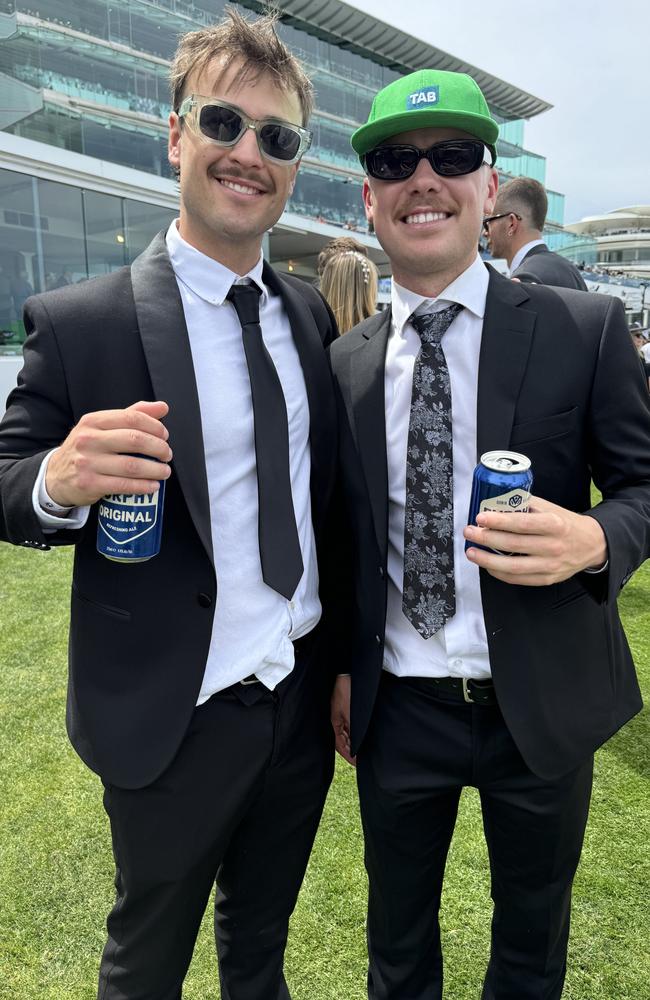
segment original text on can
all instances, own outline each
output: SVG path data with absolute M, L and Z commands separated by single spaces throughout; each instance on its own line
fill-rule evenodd
M 130 563 L 146 561 L 159 553 L 161 543 L 165 482 L 161 480 L 159 491 L 143 494 L 108 494 L 99 501 L 98 510 L 97 550 L 109 560 Z

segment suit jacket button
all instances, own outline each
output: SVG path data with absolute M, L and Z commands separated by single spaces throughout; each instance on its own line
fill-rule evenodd
M 209 594 L 201 592 L 199 593 L 197 598 L 198 602 L 201 607 L 207 608 L 211 606 L 213 601 L 212 597 Z
M 382 641 L 381 637 L 378 633 L 375 637 L 375 640 L 378 645 L 381 645 Z
M 382 579 L 384 576 L 384 570 L 383 566 L 380 565 L 379 568 L 379 574 Z

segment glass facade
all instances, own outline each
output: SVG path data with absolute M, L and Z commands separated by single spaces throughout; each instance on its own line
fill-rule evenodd
M 168 226 L 175 214 L 172 210 L 35 177 L 9 170 L 0 170 L 0 354 L 16 353 L 24 338 L 21 307 L 30 294 L 85 280 L 90 277 L 108 273 L 132 261 L 144 248 L 156 232 Z
M 165 178 L 172 178 L 167 159 L 168 67 L 180 34 L 216 22 L 223 14 L 225 0 L 48 0 L 0 0 L 0 86 L 8 96 L 0 108 L 0 132 Z M 1 273 L 25 290 L 28 285 L 38 291 L 65 281 L 83 280 L 129 262 L 171 215 L 172 210 L 105 193 L 1 169 L 0 176 Z M 362 171 L 349 142 L 352 131 L 367 118 L 375 92 L 400 75 L 397 71 L 291 24 L 282 23 L 278 31 L 304 63 L 315 87 L 316 110 L 312 120 L 313 144 L 302 164 L 287 211 L 361 232 L 367 229 L 361 198 Z M 509 119 L 500 107 L 491 109 L 502 124 L 498 163 L 504 179 L 522 173 L 545 180 L 545 159 L 524 149 L 524 122 Z M 16 349 L 22 335 L 18 306 L 22 292 L 18 290 L 12 298 L 4 349 Z M 563 222 L 563 196 L 550 195 L 552 223 Z

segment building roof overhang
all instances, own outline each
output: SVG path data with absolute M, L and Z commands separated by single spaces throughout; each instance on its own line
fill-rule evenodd
M 277 5 L 283 20 L 309 33 L 402 73 L 406 73 L 425 67 L 468 73 L 477 81 L 490 105 L 509 119 L 528 119 L 549 109 L 552 105 L 438 48 L 339 0 L 279 0 Z M 266 6 L 258 0 L 239 0 L 243 5 L 260 13 Z

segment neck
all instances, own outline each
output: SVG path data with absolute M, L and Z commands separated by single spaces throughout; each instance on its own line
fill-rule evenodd
M 429 272 L 420 274 L 400 269 L 394 262 L 392 267 L 394 280 L 405 289 L 427 298 L 436 298 L 474 262 L 474 256 L 461 268 L 433 274 Z
M 262 241 L 260 236 L 249 240 L 221 238 L 210 231 L 201 231 L 190 225 L 183 218 L 182 213 L 178 225 L 179 234 L 190 246 L 214 260 L 229 270 L 240 276 L 247 274 L 257 263 L 260 257 Z
M 522 247 L 533 241 L 541 238 L 541 233 L 538 231 L 527 231 L 522 233 L 517 233 L 508 245 L 509 252 L 507 259 L 508 266 L 510 267 L 515 256 Z

